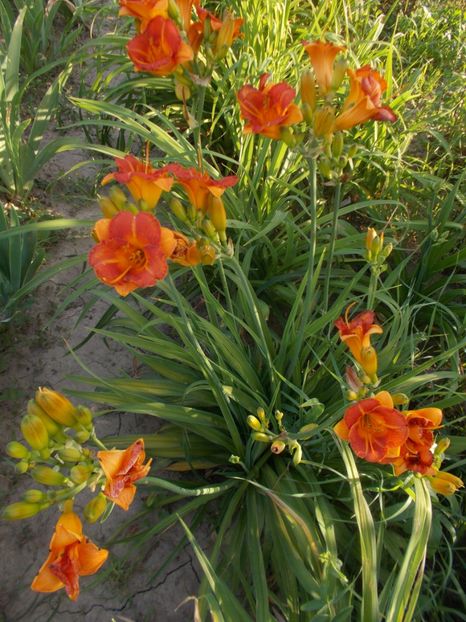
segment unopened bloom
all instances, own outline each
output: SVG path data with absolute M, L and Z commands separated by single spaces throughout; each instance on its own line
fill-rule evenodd
M 62 394 L 46 387 L 41 387 L 36 391 L 34 400 L 36 405 L 41 409 L 52 419 L 56 422 L 64 426 L 73 426 L 76 422 L 76 407 Z
M 150 211 L 154 209 L 158 202 L 163 191 L 168 192 L 171 188 L 173 183 L 173 179 L 164 168 L 160 169 L 155 169 L 148 164 L 141 161 L 134 156 L 129 154 L 122 158 L 116 158 L 115 161 L 118 171 L 107 174 L 102 181 L 102 186 L 113 180 L 117 181 L 118 183 L 126 185 L 134 199 L 144 201 Z
M 334 64 L 335 58 L 339 53 L 345 51 L 344 47 L 321 41 L 310 42 L 304 41 L 303 44 L 307 53 L 308 53 L 321 94 L 324 95 L 331 90 L 334 70 Z
M 236 18 L 228 12 L 226 14 L 223 20 L 207 10 L 197 5 L 196 10 L 200 21 L 192 23 L 188 32 L 188 37 L 193 50 L 197 53 L 202 42 L 206 28 L 206 23 L 208 20 L 209 28 L 215 34 L 214 53 L 217 58 L 221 57 L 232 44 L 234 40 L 241 36 L 240 30 L 244 20 L 241 18 Z
M 159 221 L 151 214 L 141 212 L 135 215 L 125 211 L 119 213 L 111 219 L 102 219 L 97 222 L 94 231 L 99 243 L 91 249 L 88 259 L 89 263 L 94 269 L 97 276 L 102 282 L 113 287 L 121 296 L 125 296 L 135 289 L 153 286 L 166 276 L 168 270 L 166 258 L 161 246 L 161 227 Z
M 342 113 L 335 119 L 335 130 L 344 130 L 365 122 L 369 120 L 387 121 L 394 122 L 398 118 L 391 108 L 382 105 L 382 95 L 385 91 L 387 87 L 386 82 L 378 72 L 367 65 L 355 71 L 348 69 L 348 74 L 350 78 L 350 92 L 343 105 Z
M 108 557 L 108 550 L 100 549 L 83 535 L 82 524 L 78 516 L 73 512 L 66 512 L 58 519 L 50 544 L 50 553 L 32 583 L 31 588 L 38 592 L 54 592 L 64 587 L 68 596 L 72 600 L 76 600 L 79 594 L 79 577 L 93 574 L 98 571 Z
M 334 431 L 342 439 L 348 441 L 355 454 L 368 461 L 379 463 L 399 455 L 400 448 L 406 441 L 408 434 L 408 428 L 405 416 L 394 408 L 392 399 L 388 391 L 381 391 L 372 398 L 368 398 L 360 401 L 346 409 L 343 419 L 335 425 Z
M 228 176 L 218 180 L 212 179 L 209 175 L 194 168 L 186 168 L 178 164 L 175 163 L 166 165 L 165 170 L 174 176 L 176 182 L 183 186 L 193 207 L 199 210 L 206 211 L 208 207 L 208 200 L 210 196 L 216 197 L 220 197 L 226 189 L 236 184 L 239 179 L 235 176 Z
M 141 33 L 146 29 L 148 23 L 157 16 L 168 17 L 168 0 L 119 0 L 120 8 L 119 15 L 125 15 L 135 17 L 138 21 L 138 28 Z
M 162 234 L 164 250 L 168 259 L 182 266 L 193 266 L 201 264 L 205 264 L 209 265 L 213 263 L 216 257 L 216 253 L 214 248 L 208 244 L 202 244 L 189 239 L 181 233 L 167 228 L 162 228 Z
M 166 76 L 174 72 L 179 66 L 193 59 L 193 51 L 189 45 L 183 41 L 179 31 L 172 20 L 159 16 L 151 20 L 144 31 L 132 39 L 127 46 L 128 54 L 134 65 L 135 71 L 142 71 L 159 76 Z
M 186 32 L 188 31 L 191 19 L 192 8 L 193 4 L 193 0 L 175 0 L 175 4 L 176 4 L 180 14 L 181 22 L 182 22 L 184 31 Z
M 144 465 L 145 456 L 144 445 L 144 439 L 139 439 L 125 450 L 120 450 L 98 451 L 97 456 L 106 477 L 106 484 L 103 492 L 105 496 L 125 510 L 127 511 L 134 498 L 136 490 L 134 483 L 148 474 L 151 465 L 152 459 L 148 460 Z
M 260 79 L 258 90 L 251 85 L 244 85 L 236 95 L 239 103 L 242 117 L 246 122 L 243 132 L 259 134 L 274 139 L 280 139 L 281 129 L 301 122 L 303 118 L 302 113 L 298 106 L 293 103 L 296 93 L 292 87 L 285 82 L 266 85 L 269 74 L 263 74 Z
M 460 488 L 464 487 L 463 481 L 459 478 L 448 472 L 438 470 L 434 468 L 434 472 L 428 479 L 432 487 L 437 493 L 448 496 L 453 494 Z
M 375 315 L 373 311 L 369 310 L 359 313 L 351 320 L 349 320 L 349 314 L 352 304 L 346 310 L 344 318 L 339 318 L 335 323 L 336 327 L 338 328 L 341 340 L 347 345 L 356 361 L 360 364 L 363 370 L 370 376 L 374 376 L 377 371 L 377 355 L 375 350 L 370 343 L 371 334 L 381 334 L 383 331 L 382 327 L 374 323 Z

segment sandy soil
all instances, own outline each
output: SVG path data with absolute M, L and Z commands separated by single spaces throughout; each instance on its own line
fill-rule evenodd
M 179 622 L 193 619 L 193 600 L 182 603 L 197 592 L 199 577 L 191 549 L 187 545 L 165 565 L 164 560 L 173 552 L 181 537 L 181 529 L 173 529 L 144 544 L 142 548 L 132 552 L 124 544 L 112 547 L 111 556 L 99 575 L 81 579 L 81 595 L 76 603 L 69 601 L 62 591 L 49 595 L 35 594 L 29 589 L 29 585 L 47 554 L 49 541 L 59 512 L 54 508 L 31 519 L 12 523 L 0 522 L 0 540 L 2 544 L 0 559 L 0 622 L 63 622 L 74 621 L 97 622 L 124 621 Z M 24 319 L 11 325 L 6 333 L 0 334 L 0 388 L 2 411 L 0 434 L 2 456 L 7 442 L 19 438 L 19 424 L 27 403 L 38 386 L 47 386 L 62 390 L 79 386 L 66 378 L 72 374 L 84 374 L 76 360 L 68 354 L 68 344 L 78 344 L 100 316 L 105 307 L 95 307 L 76 328 L 75 324 L 82 307 L 82 300 L 78 300 L 52 323 L 48 323 L 57 305 L 64 298 L 66 287 L 78 273 L 74 271 L 63 272 L 36 292 L 33 303 Z M 99 213 L 95 200 L 84 195 L 93 185 L 96 171 L 87 165 L 61 181 L 46 195 L 54 212 L 64 217 L 95 218 Z M 117 345 L 94 338 L 77 353 L 97 375 L 117 377 L 122 372 L 134 371 L 134 362 L 128 353 Z M 61 236 L 48 251 L 48 265 L 88 250 L 92 244 L 88 231 L 75 229 Z M 155 429 L 156 421 L 143 421 L 132 415 L 121 413 L 98 418 L 96 426 L 100 435 Z M 11 461 L 5 459 L 0 465 L 0 502 L 9 503 L 19 499 L 20 493 L 33 484 L 29 477 L 17 475 Z M 140 500 L 126 513 L 117 509 L 103 525 L 88 526 L 86 532 L 92 540 L 103 546 L 115 530 L 143 507 Z M 53 160 L 44 172 L 42 181 L 52 179 L 89 156 L 78 152 L 68 152 Z M 151 520 L 155 522 L 158 516 L 152 513 Z

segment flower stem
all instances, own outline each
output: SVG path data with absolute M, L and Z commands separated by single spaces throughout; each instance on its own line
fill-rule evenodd
M 324 290 L 324 312 L 326 312 L 329 306 L 330 285 L 330 281 L 337 234 L 338 216 L 341 199 L 341 182 L 337 181 L 335 188 L 333 199 L 333 209 L 332 228 L 326 272 Z
M 368 299 L 367 308 L 372 310 L 374 305 L 378 282 L 379 272 L 371 267 L 371 274 L 369 287 L 368 294 Z

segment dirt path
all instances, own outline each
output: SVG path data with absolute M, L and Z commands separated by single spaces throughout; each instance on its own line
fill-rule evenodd
M 186 546 L 164 565 L 164 560 L 172 554 L 181 537 L 181 530 L 173 529 L 132 552 L 123 544 L 112 548 L 109 560 L 98 575 L 81 579 L 82 592 L 76 603 L 69 601 L 62 591 L 49 595 L 35 594 L 28 587 L 47 554 L 49 541 L 59 512 L 54 508 L 30 519 L 12 523 L 0 522 L 0 536 L 2 547 L 0 558 L 0 622 L 74 622 L 129 621 L 142 622 L 180 622 L 192 619 L 193 602 L 181 603 L 196 593 L 199 579 L 190 548 Z M 0 387 L 2 414 L 0 425 L 1 453 L 8 441 L 19 438 L 19 424 L 27 403 L 38 386 L 48 386 L 56 389 L 77 388 L 77 384 L 66 379 L 71 374 L 84 374 L 76 360 L 68 354 L 67 344 L 78 344 L 106 307 L 95 307 L 76 328 L 75 324 L 82 308 L 82 300 L 78 300 L 52 323 L 47 324 L 64 295 L 65 288 L 79 272 L 74 270 L 61 273 L 37 291 L 25 321 L 10 328 L 7 334 L 0 337 Z M 99 213 L 96 201 L 84 194 L 96 176 L 92 167 L 85 167 L 58 183 L 49 195 L 52 209 L 62 217 L 97 218 Z M 131 373 L 134 363 L 129 354 L 116 344 L 104 342 L 95 337 L 77 353 L 94 372 L 103 377 Z M 48 252 L 48 264 L 86 252 L 93 245 L 88 231 L 73 229 L 60 238 Z M 139 431 L 156 429 L 156 422 L 126 414 L 112 414 L 99 419 L 96 426 L 100 435 Z M 2 504 L 19 500 L 21 491 L 36 486 L 30 478 L 16 475 L 12 462 L 7 460 L 0 463 L 0 500 Z M 144 506 L 134 503 L 128 513 L 115 510 L 105 524 L 88 526 L 85 533 L 102 547 L 115 530 Z M 74 152 L 61 155 L 49 164 L 42 181 L 53 179 L 87 156 Z M 155 514 L 150 514 L 152 522 L 158 518 Z

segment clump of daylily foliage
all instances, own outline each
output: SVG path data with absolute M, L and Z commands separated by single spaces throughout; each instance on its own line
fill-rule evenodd
M 89 524 L 105 517 L 115 506 L 128 511 L 137 491 L 136 484 L 148 476 L 152 460 L 146 460 L 142 437 L 123 450 L 105 447 L 95 432 L 92 413 L 86 406 L 74 405 L 60 392 L 42 387 L 29 403 L 21 424 L 22 441 L 12 441 L 7 448 L 9 456 L 17 460 L 17 469 L 43 488 L 26 490 L 22 500 L 7 507 L 2 515 L 9 519 L 24 519 L 57 505 L 62 511 L 50 543 L 50 552 L 31 586 L 38 592 L 52 592 L 64 587 L 72 601 L 79 596 L 79 577 L 96 573 L 109 555 L 84 536 L 81 520 L 73 510 L 73 501 L 80 493 L 92 494 L 82 513 Z M 143 159 L 131 154 L 115 159 L 115 170 L 104 177 L 102 185 L 115 184 L 99 202 L 103 217 L 96 222 L 92 232 L 95 242 L 87 260 L 100 281 L 125 297 L 135 290 L 154 287 L 167 276 L 171 263 L 187 267 L 214 264 L 223 253 L 230 254 L 233 243 L 227 236 L 227 215 L 222 195 L 239 182 L 237 176 L 210 177 L 198 143 L 198 167 L 186 167 L 175 161 L 155 169 L 148 150 Z M 348 130 L 369 121 L 396 122 L 397 114 L 382 101 L 387 86 L 383 77 L 369 66 L 351 68 L 344 55 L 344 47 L 324 41 L 303 42 L 310 64 L 301 74 L 298 103 L 296 90 L 286 82 L 273 83 L 269 74 L 260 75 L 257 87 L 246 83 L 236 95 L 245 133 L 258 134 L 300 150 L 308 159 L 314 187 L 317 172 L 338 189 L 346 168 L 352 166 L 357 147 Z M 388 466 L 396 477 L 407 472 L 426 479 L 434 492 L 449 496 L 464 484 L 458 477 L 440 469 L 449 441 L 435 435 L 442 426 L 443 412 L 434 406 L 409 410 L 409 397 L 384 390 L 379 379 L 377 351 L 371 340 L 383 332 L 371 308 L 351 316 L 352 303 L 334 325 L 355 362 L 345 372 L 349 404 L 333 431 L 362 460 Z M 173 78 L 173 86 L 188 121 L 193 122 L 188 103 L 196 89 L 205 88 L 214 69 L 241 34 L 242 20 L 228 12 L 219 17 L 189 0 L 120 0 L 121 14 L 134 17 L 137 33 L 126 48 L 136 71 Z M 277 410 L 271 416 L 261 407 L 246 419 L 254 441 L 268 446 L 272 453 L 298 467 L 303 459 L 302 443 L 318 426 L 310 422 L 295 432 L 287 429 L 287 414 Z M 383 234 L 368 227 L 365 257 L 376 277 L 385 270 L 392 247 L 384 244 Z M 163 227 L 158 217 L 162 198 L 178 228 Z M 336 235 L 334 231 L 327 263 L 331 266 Z M 315 234 L 308 253 L 314 262 Z M 337 193 L 335 215 L 340 206 Z M 331 275 L 327 268 L 326 286 Z

